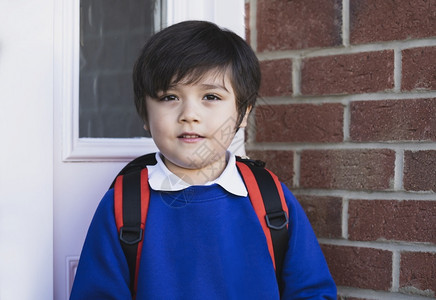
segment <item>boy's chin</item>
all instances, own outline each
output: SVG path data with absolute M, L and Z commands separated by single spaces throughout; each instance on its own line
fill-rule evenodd
M 166 160 L 165 163 L 168 168 L 168 164 L 169 164 L 174 167 L 178 168 L 182 170 L 186 170 L 186 172 L 196 171 L 207 168 L 213 168 L 213 166 L 217 164 L 221 160 L 202 160 L 198 159 L 194 160 L 187 159 L 186 161 L 172 161 Z
M 181 178 L 185 175 L 190 176 L 195 173 L 200 173 L 204 176 L 206 181 L 210 181 L 215 179 L 221 174 L 224 169 L 226 165 L 226 158 L 225 154 L 219 157 L 215 156 L 212 160 L 211 158 L 205 159 L 195 158 L 197 159 L 192 159 L 188 157 L 185 159 L 173 160 L 168 158 L 164 156 L 163 160 L 168 169 L 176 175 Z

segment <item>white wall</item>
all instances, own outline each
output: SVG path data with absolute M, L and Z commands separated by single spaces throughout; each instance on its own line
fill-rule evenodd
M 52 299 L 53 281 L 53 243 L 52 239 L 53 169 L 52 157 L 53 151 L 53 0 L 25 1 L 16 1 L 0 0 L 0 136 L 1 140 L 0 153 L 0 300 Z

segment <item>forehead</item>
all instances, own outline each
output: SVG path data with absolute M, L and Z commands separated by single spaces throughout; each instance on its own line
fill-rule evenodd
M 216 68 L 204 71 L 198 70 L 194 70 L 183 77 L 178 79 L 178 76 L 174 76 L 169 87 L 170 88 L 179 85 L 207 85 L 223 87 L 229 91 L 233 90 L 232 85 L 232 78 L 230 70 L 227 68 Z

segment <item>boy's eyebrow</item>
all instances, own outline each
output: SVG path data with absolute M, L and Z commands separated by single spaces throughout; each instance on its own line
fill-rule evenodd
M 225 92 L 229 92 L 229 91 L 224 85 L 212 83 L 211 84 L 205 83 L 201 83 L 200 86 L 204 89 L 206 90 L 211 89 L 221 89 L 227 91 Z M 175 84 L 170 84 L 168 87 L 167 91 L 177 89 L 178 84 L 177 83 Z
M 226 91 L 229 92 L 227 88 L 223 85 L 217 84 L 201 84 L 201 86 L 202 86 L 206 89 L 221 89 Z

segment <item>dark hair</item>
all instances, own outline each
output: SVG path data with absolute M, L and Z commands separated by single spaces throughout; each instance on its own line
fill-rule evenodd
M 230 78 L 235 95 L 238 114 L 237 127 L 242 120 L 248 107 L 254 106 L 258 93 L 261 77 L 258 59 L 248 44 L 236 34 L 228 30 L 219 28 L 216 24 L 204 21 L 185 21 L 166 28 L 152 36 L 145 45 L 135 64 L 133 72 L 133 81 L 136 109 L 143 120 L 147 121 L 147 114 L 145 102 L 145 96 L 156 98 L 159 91 L 166 91 L 170 85 L 185 80 L 189 83 L 193 83 L 200 79 L 206 73 L 213 70 L 223 74 L 229 70 Z

